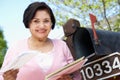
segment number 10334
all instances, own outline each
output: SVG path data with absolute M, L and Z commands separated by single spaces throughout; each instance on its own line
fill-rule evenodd
M 86 64 L 81 70 L 82 71 L 80 71 L 82 75 L 84 80 L 100 80 L 100 78 L 106 77 L 106 78 L 111 75 L 118 73 L 120 73 L 120 56 L 118 55 L 114 55 L 112 56 L 107 56 L 97 60 L 87 63 Z

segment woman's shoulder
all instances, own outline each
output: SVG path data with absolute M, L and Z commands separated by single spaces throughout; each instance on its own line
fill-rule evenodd
M 26 44 L 28 39 L 21 39 L 16 41 L 15 41 L 10 44 L 10 46 L 14 47 L 12 46 L 18 46 L 25 45 Z
M 27 44 L 27 39 L 20 39 L 22 40 L 18 40 L 11 43 L 8 47 L 7 53 L 10 54 L 8 53 L 16 54 L 22 51 L 24 51 L 28 49 Z

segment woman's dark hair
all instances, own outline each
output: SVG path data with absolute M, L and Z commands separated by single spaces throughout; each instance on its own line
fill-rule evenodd
M 31 3 L 26 9 L 23 15 L 23 22 L 26 28 L 29 28 L 29 24 L 31 20 L 32 20 L 35 15 L 36 11 L 41 10 L 45 10 L 49 13 L 52 23 L 52 29 L 54 29 L 55 23 L 55 18 L 51 8 L 44 2 L 33 2 L 35 3 Z

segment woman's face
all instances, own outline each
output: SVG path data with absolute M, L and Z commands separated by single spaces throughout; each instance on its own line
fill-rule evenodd
M 31 33 L 33 38 L 42 39 L 46 39 L 47 38 L 49 33 L 51 30 L 52 24 L 50 16 L 46 10 L 38 10 L 35 15 L 34 17 L 31 21 L 29 27 Z

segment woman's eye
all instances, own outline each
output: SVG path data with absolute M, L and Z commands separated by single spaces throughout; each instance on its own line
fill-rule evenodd
M 51 22 L 48 20 L 43 21 L 46 23 Z
M 38 23 L 41 21 L 36 20 L 32 22 Z

